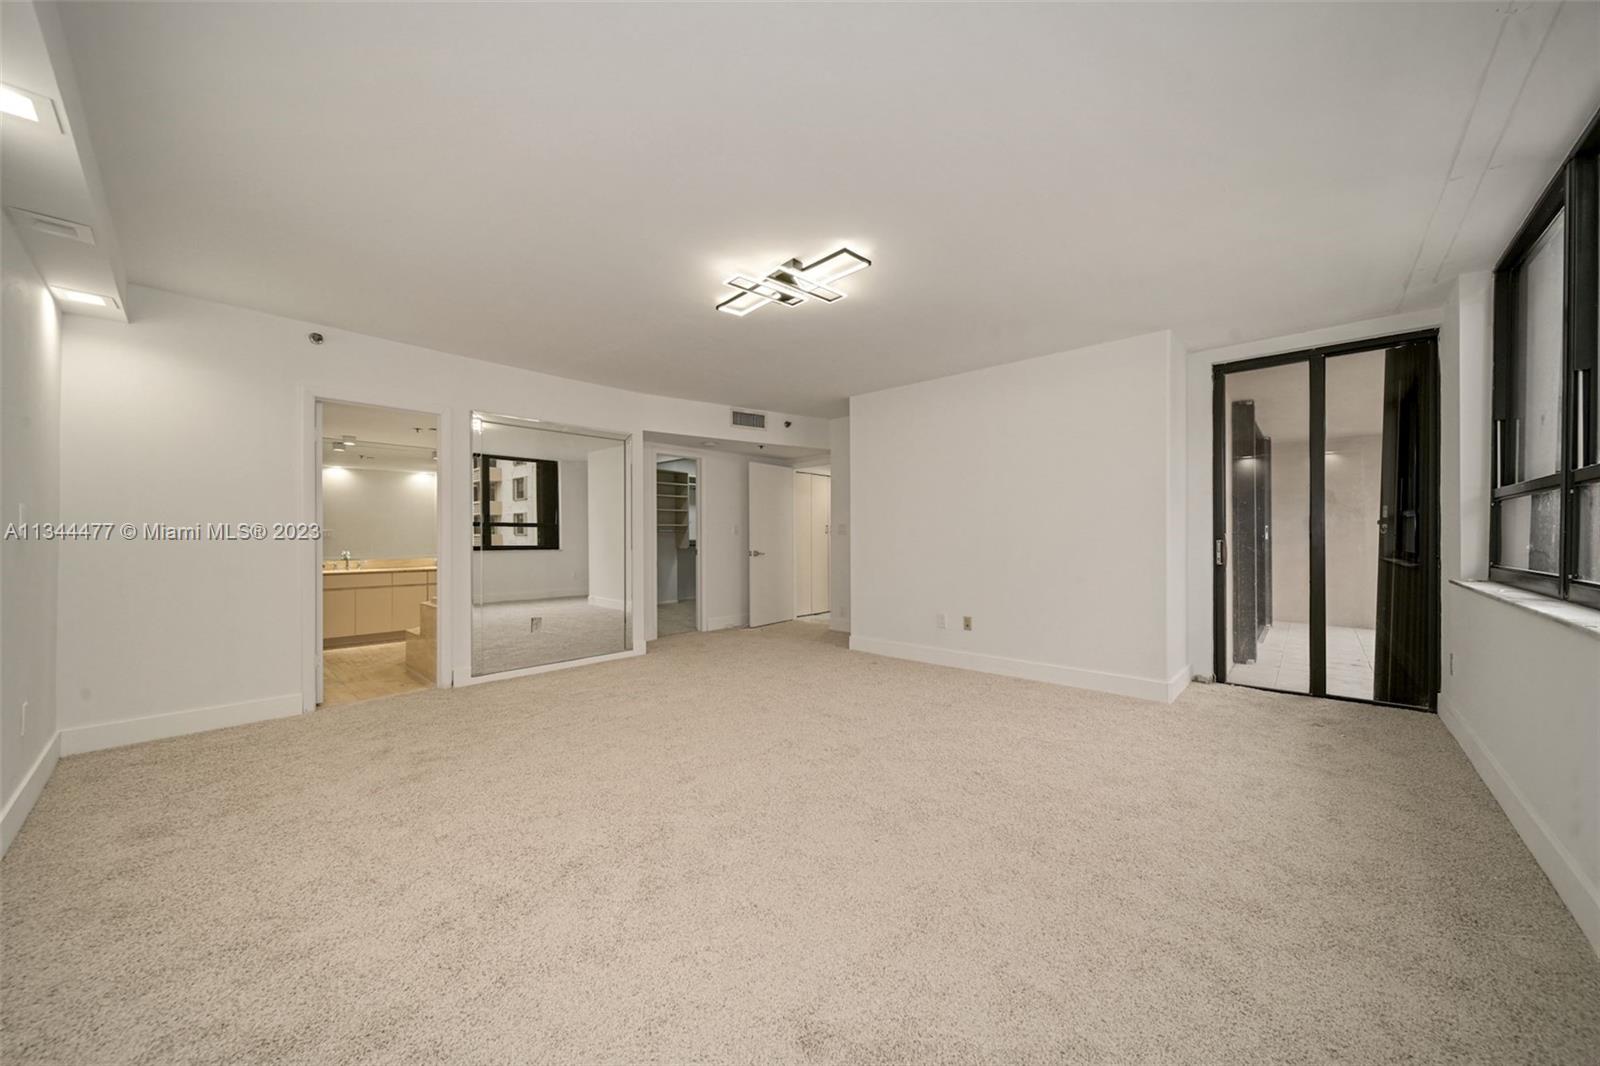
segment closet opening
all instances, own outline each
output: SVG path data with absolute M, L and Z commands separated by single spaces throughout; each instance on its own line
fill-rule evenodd
M 661 637 L 702 630 L 703 626 L 700 591 L 701 486 L 700 461 L 693 457 L 658 454 L 655 467 L 656 523 L 656 603 L 657 635 Z

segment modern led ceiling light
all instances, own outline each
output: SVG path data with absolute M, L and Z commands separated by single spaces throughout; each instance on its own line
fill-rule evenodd
M 716 305 L 716 310 L 741 317 L 769 303 L 793 307 L 810 299 L 831 303 L 843 298 L 845 294 L 832 286 L 835 281 L 871 265 L 871 261 L 847 248 L 841 248 L 805 266 L 797 258 L 787 261 L 759 280 L 743 274 L 736 274 L 726 279 L 725 284 L 738 290 L 738 294 Z

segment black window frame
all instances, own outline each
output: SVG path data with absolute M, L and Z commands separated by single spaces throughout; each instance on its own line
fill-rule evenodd
M 1494 269 L 1492 408 L 1491 417 L 1490 579 L 1560 599 L 1600 607 L 1600 582 L 1578 578 L 1580 519 L 1577 497 L 1582 486 L 1600 483 L 1600 446 L 1596 440 L 1597 361 L 1600 357 L 1600 183 L 1600 116 L 1598 112 L 1523 222 Z M 1559 461 L 1557 473 L 1520 481 L 1506 480 L 1515 476 L 1515 450 L 1505 446 L 1514 430 L 1520 327 L 1520 271 L 1541 235 L 1565 211 L 1561 389 L 1559 404 Z M 1558 493 L 1556 574 L 1500 565 L 1500 522 L 1503 503 L 1554 489 Z
M 478 483 L 484 487 L 477 495 L 473 524 L 473 550 L 560 550 L 559 495 L 559 466 L 557 461 L 532 457 L 486 453 L 473 453 L 473 464 L 478 476 Z M 491 503 L 496 495 L 493 491 L 490 470 L 496 460 L 517 463 L 532 464 L 534 468 L 535 522 L 515 522 L 491 518 Z M 490 531 L 498 528 L 537 529 L 536 544 L 488 544 Z

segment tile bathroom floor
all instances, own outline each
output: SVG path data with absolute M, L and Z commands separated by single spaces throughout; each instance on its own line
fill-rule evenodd
M 1275 623 L 1258 645 L 1256 662 L 1231 664 L 1226 680 L 1235 683 L 1295 692 L 1309 692 L 1309 623 L 1292 621 Z M 1327 691 L 1331 695 L 1371 700 L 1373 693 L 1375 630 L 1367 628 L 1329 626 L 1327 632 Z
M 428 688 L 429 684 L 410 673 L 405 666 L 405 641 L 323 649 L 324 687 L 321 709 Z

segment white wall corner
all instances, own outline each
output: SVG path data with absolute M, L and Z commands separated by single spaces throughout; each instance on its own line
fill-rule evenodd
M 297 692 L 261 699 L 133 718 L 88 724 L 60 730 L 60 754 L 67 756 L 127 745 L 302 714 L 302 693 Z
M 1188 682 L 1187 669 L 1170 679 L 1161 680 L 1013 658 L 958 649 L 851 635 L 849 642 L 849 650 L 924 663 L 1043 682 L 1169 704 Z
M 0 817 L 0 857 L 8 850 L 54 771 L 61 753 L 61 733 L 56 731 L 6 802 L 3 813 Z
M 1546 824 L 1448 696 L 1441 693 L 1439 704 L 1440 717 L 1552 884 L 1596 952 L 1600 955 L 1600 888 L 1585 876 L 1581 865 Z

